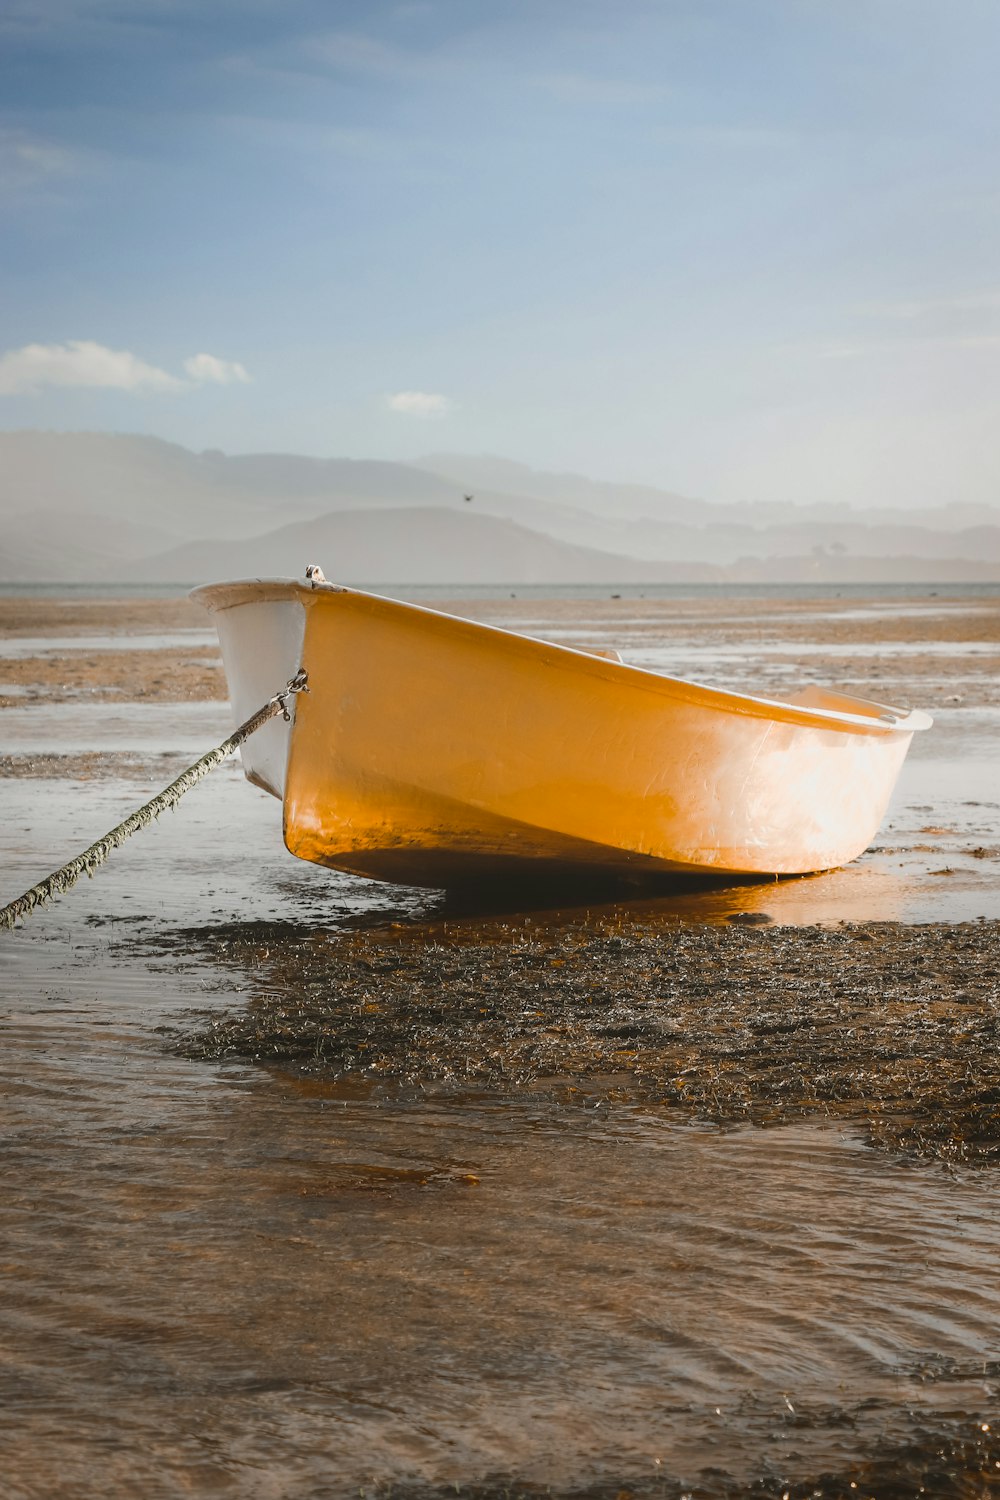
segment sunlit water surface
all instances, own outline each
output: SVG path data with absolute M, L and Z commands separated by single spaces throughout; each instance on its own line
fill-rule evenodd
M 156 937 L 196 923 L 274 918 L 335 927 L 437 915 L 441 896 L 369 885 L 293 861 L 280 847 L 278 806 L 226 768 L 118 854 L 104 872 L 0 942 L 3 988 L 0 1235 L 0 1489 L 9 1500 L 104 1495 L 338 1496 L 392 1478 L 447 1485 L 503 1474 L 560 1488 L 669 1475 L 672 1496 L 712 1467 L 743 1478 L 843 1468 L 867 1448 L 948 1413 L 973 1423 L 1000 1409 L 1000 1218 L 992 1174 L 901 1165 L 830 1125 L 727 1132 L 678 1124 L 657 1110 L 557 1105 L 544 1097 L 390 1096 L 248 1068 L 191 1063 L 170 1053 L 167 1032 L 244 999 L 253 977 L 164 954 Z M 914 748 L 877 850 L 848 870 L 821 878 L 643 903 L 666 924 L 765 910 L 777 921 L 998 916 L 998 860 L 971 851 L 1000 843 L 995 711 L 953 709 Z M 6 780 L 0 843 L 4 888 L 13 895 L 102 832 L 152 790 L 130 781 Z M 222 706 L 97 710 L 74 705 L 8 710 L 0 723 L 7 751 L 134 748 L 194 754 L 227 732 Z

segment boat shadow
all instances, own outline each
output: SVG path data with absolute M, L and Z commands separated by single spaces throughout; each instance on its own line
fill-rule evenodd
M 678 920 L 719 920 L 723 913 L 752 919 L 776 884 L 775 876 L 737 879 L 732 876 L 695 876 L 666 874 L 627 879 L 595 876 L 563 880 L 499 880 L 470 884 L 442 891 L 431 919 L 486 919 L 522 915 L 535 917 L 569 918 L 586 914 L 618 915 L 625 921 L 640 915 L 676 916 Z
M 738 880 L 733 877 L 657 876 L 641 880 L 583 879 L 561 881 L 513 879 L 469 882 L 447 890 L 396 889 L 400 900 L 374 906 L 350 901 L 333 903 L 326 909 L 314 898 L 298 916 L 264 917 L 189 925 L 157 934 L 157 947 L 195 948 L 205 940 L 273 945 L 294 944 L 313 937 L 322 942 L 336 935 L 388 933 L 422 935 L 433 941 L 445 928 L 452 940 L 464 932 L 470 941 L 484 940 L 493 927 L 506 929 L 523 922 L 534 927 L 586 925 L 605 929 L 638 921 L 667 926 L 770 923 L 773 919 L 766 907 L 777 887 L 817 878 L 808 876 Z M 363 882 L 369 892 L 373 883 Z

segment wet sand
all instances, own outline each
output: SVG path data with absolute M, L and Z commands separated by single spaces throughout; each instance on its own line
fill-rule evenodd
M 0 639 L 16 639 L 22 637 L 75 635 L 92 636 L 114 631 L 126 635 L 154 635 L 186 629 L 201 632 L 206 628 L 205 610 L 187 598 L 127 598 L 33 597 L 20 595 L 0 597 Z
M 0 709 L 35 704 L 138 701 L 176 703 L 225 699 L 226 687 L 217 646 L 207 631 L 204 611 L 188 600 L 52 600 L 0 598 Z M 158 642 L 170 636 L 175 643 L 164 649 Z
M 938 714 L 875 848 L 848 871 L 804 881 L 706 890 L 545 913 L 515 900 L 470 913 L 436 895 L 370 885 L 295 862 L 281 848 L 277 805 L 227 767 L 75 893 L 0 940 L 5 995 L 0 1122 L 5 1140 L 0 1277 L 0 1444 L 10 1500 L 97 1493 L 168 1500 L 180 1493 L 330 1500 L 346 1495 L 657 1497 L 962 1496 L 996 1493 L 1000 1460 L 991 1426 L 1000 1407 L 1000 1227 L 997 1218 L 1000 823 L 996 600 L 643 601 L 478 600 L 468 612 L 541 634 L 624 647 L 628 657 L 727 684 L 866 683 Z M 12 896 L 102 832 L 229 728 L 203 617 L 184 601 L 3 601 L 0 610 L 0 680 L 21 689 L 0 712 L 3 879 Z M 197 673 L 208 695 L 186 709 Z

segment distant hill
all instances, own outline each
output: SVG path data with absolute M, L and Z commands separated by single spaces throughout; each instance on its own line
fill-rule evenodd
M 1000 565 L 959 559 L 857 558 L 825 553 L 766 560 L 747 558 L 724 568 L 696 562 L 643 561 L 562 543 L 503 519 L 462 511 L 416 507 L 378 511 L 347 511 L 285 526 L 263 536 L 238 542 L 216 541 L 190 543 L 129 565 L 128 577 L 138 582 L 204 582 L 236 577 L 301 576 L 308 562 L 318 561 L 329 577 L 345 583 L 466 584 L 677 583 L 773 582 L 1000 581 Z
M 759 572 L 769 579 L 934 578 L 985 577 L 1000 561 L 1000 508 L 954 504 L 919 513 L 768 503 L 721 505 L 654 488 L 537 471 L 501 457 L 437 454 L 413 464 L 276 454 L 226 455 L 216 449 L 197 453 L 154 437 L 29 431 L 0 433 L 0 579 L 74 582 L 123 576 L 173 582 L 231 573 L 236 554 L 260 559 L 287 539 L 315 555 L 328 534 L 334 547 L 343 544 L 355 578 L 442 582 L 592 581 L 602 567 L 601 581 L 725 579 Z M 281 570 L 299 571 L 308 558 L 292 552 Z M 275 564 L 257 560 L 243 570 L 275 572 Z M 318 525 L 317 542 L 294 527 Z
M 340 508 L 363 508 L 368 505 L 462 503 L 454 485 L 418 469 L 391 463 L 269 454 L 230 457 L 214 449 L 199 454 L 153 437 L 102 433 L 0 432 L 0 517 L 36 509 L 70 510 L 154 525 L 180 538 L 265 531 L 281 522 Z
M 597 481 L 575 474 L 538 471 L 510 460 L 488 455 L 459 455 L 438 453 L 417 460 L 417 466 L 439 476 L 449 478 L 466 488 L 521 494 L 562 505 L 581 507 L 597 514 L 610 514 L 623 518 L 656 516 L 663 520 L 680 520 L 694 524 L 710 515 L 714 508 L 708 501 L 689 498 L 671 491 L 633 484 Z
M 664 565 L 639 561 L 566 544 L 500 518 L 444 508 L 413 508 L 370 511 L 344 511 L 282 527 L 264 536 L 233 542 L 219 540 L 188 543 L 129 566 L 129 578 L 138 581 L 209 581 L 237 577 L 303 575 L 306 563 L 319 562 L 329 577 L 345 583 L 388 581 L 402 583 L 567 583 L 652 581 L 664 577 Z M 716 570 L 703 566 L 680 567 L 678 577 L 712 579 Z
M 433 506 L 460 508 L 467 504 L 461 483 L 411 465 L 381 461 L 314 458 L 284 454 L 226 455 L 217 449 L 196 453 L 156 438 L 108 433 L 0 432 L 0 518 L 29 514 L 37 508 L 90 517 L 94 538 L 101 538 L 108 522 L 151 525 L 177 540 L 258 534 L 286 522 L 335 511 Z M 600 518 L 583 509 L 522 494 L 480 493 L 475 496 L 476 508 L 584 545 L 602 545 L 616 533 Z
M 959 557 L 849 557 L 827 554 L 809 556 L 742 560 L 720 570 L 722 581 L 737 583 L 867 584 L 902 583 L 1000 583 L 1000 563 L 978 562 Z
M 177 539 L 168 532 L 139 522 L 90 513 L 40 508 L 36 511 L 4 518 L 0 527 L 0 577 L 17 581 L 47 581 L 63 579 L 83 579 L 112 570 L 123 575 L 133 560 L 163 551 Z
M 778 560 L 824 554 L 853 558 L 889 559 L 909 556 L 932 561 L 944 555 L 980 562 L 1000 562 L 1000 511 L 992 524 L 947 531 L 911 524 L 897 517 L 894 524 L 866 524 L 861 518 L 849 523 L 825 522 L 794 522 L 761 527 L 745 524 L 719 523 L 699 528 L 661 523 L 649 520 L 632 522 L 617 531 L 614 548 L 633 556 L 698 560 L 725 567 L 749 558 Z
M 768 528 L 781 524 L 852 525 L 900 525 L 905 517 L 918 527 L 949 531 L 985 524 L 1000 524 L 1000 507 L 952 500 L 937 507 L 911 511 L 898 507 L 856 509 L 848 501 L 816 504 L 787 501 L 750 500 L 728 503 L 688 497 L 669 490 L 626 482 L 598 481 L 577 474 L 542 471 L 497 456 L 436 453 L 417 459 L 414 465 L 466 487 L 516 493 L 638 522 L 650 520 L 693 526 L 732 525 L 743 528 Z

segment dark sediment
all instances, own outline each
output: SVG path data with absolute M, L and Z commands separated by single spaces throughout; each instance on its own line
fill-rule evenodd
M 94 750 L 64 753 L 54 752 L 38 752 L 15 754 L 0 754 L 0 780 L 9 779 L 99 781 L 116 781 L 163 782 L 171 780 L 189 764 L 191 757 L 177 752 L 150 753 Z
M 264 923 L 179 934 L 176 940 L 251 974 L 261 989 L 245 1010 L 213 1021 L 183 1043 L 185 1053 L 206 1058 L 237 1058 L 331 1078 L 358 1078 L 381 1084 L 513 1092 L 549 1088 L 560 1101 L 666 1107 L 679 1116 L 713 1123 L 766 1125 L 811 1115 L 864 1124 L 874 1144 L 896 1152 L 972 1164 L 1000 1164 L 1000 922 L 909 927 L 885 922 L 831 929 L 743 926 L 686 928 L 591 916 L 584 921 L 462 923 L 344 935 Z

